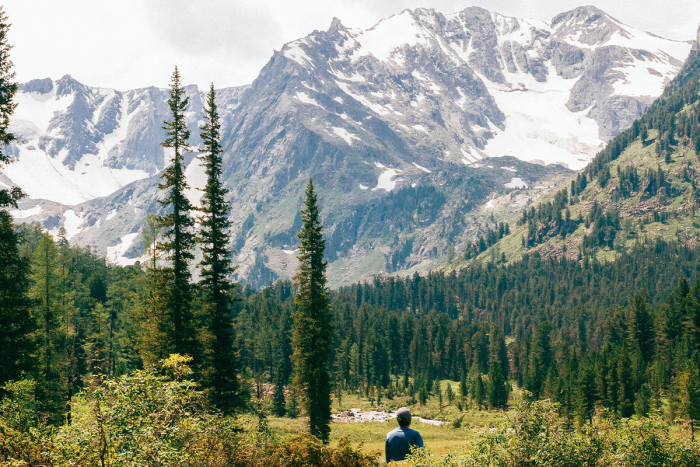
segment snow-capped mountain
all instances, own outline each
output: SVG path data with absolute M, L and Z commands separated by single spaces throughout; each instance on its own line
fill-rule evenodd
M 407 10 L 363 31 L 347 29 L 336 19 L 330 29 L 287 44 L 262 73 L 260 80 L 266 87 L 273 75 L 286 77 L 284 90 L 277 95 L 297 107 L 304 104 L 309 110 L 303 124 L 329 140 L 354 145 L 374 146 L 386 140 L 386 130 L 370 127 L 365 120 L 377 119 L 386 124 L 388 132 L 409 144 L 414 154 L 398 156 L 408 163 L 417 158 L 430 167 L 442 159 L 471 163 L 483 157 L 510 155 L 525 160 L 564 164 L 573 169 L 582 169 L 602 145 L 627 126 L 661 93 L 665 84 L 676 74 L 691 49 L 691 43 L 670 41 L 629 28 L 593 7 L 584 7 L 557 16 L 548 22 L 510 18 L 475 7 L 447 16 L 431 10 Z M 418 142 L 431 150 L 414 150 Z M 239 118 L 248 118 L 251 114 L 244 111 Z
M 693 44 L 668 40 L 630 28 L 593 7 L 578 8 L 547 21 L 515 19 L 474 7 L 447 16 L 430 9 L 406 10 L 366 30 L 350 29 L 336 19 L 328 29 L 289 43 L 276 52 L 251 86 L 219 90 L 218 98 L 223 122 L 224 174 L 232 196 L 235 241 L 242 274 L 285 277 L 293 270 L 294 229 L 304 183 L 312 175 L 320 189 L 330 253 L 332 281 L 337 284 L 384 272 L 425 269 L 500 219 L 506 219 L 549 189 L 568 172 L 549 163 L 580 170 L 608 140 L 633 123 L 681 67 Z M 160 144 L 167 112 L 167 89 L 148 88 L 126 92 L 88 87 L 66 76 L 58 81 L 38 80 L 21 85 L 12 129 L 25 141 L 11 148 L 17 161 L 0 174 L 0 184 L 18 183 L 31 196 L 15 214 L 18 219 L 39 220 L 49 229 L 67 226 L 74 241 L 92 245 L 116 262 L 130 261 L 146 213 L 158 209 L 156 183 L 168 159 Z M 191 144 L 196 147 L 204 94 L 189 86 Z M 413 197 L 419 206 L 411 219 L 399 219 L 394 192 L 407 199 Z M 192 200 L 198 200 L 203 170 L 195 161 L 188 166 Z M 499 204 L 499 192 L 512 200 Z M 429 217 L 420 208 L 431 205 Z
M 70 205 L 110 195 L 129 183 L 147 178 L 163 169 L 168 158 L 160 144 L 164 137 L 163 122 L 169 115 L 168 90 L 153 87 L 123 92 L 83 85 L 68 75 L 54 82 L 50 79 L 38 79 L 20 85 L 16 100 L 18 105 L 12 119 L 11 130 L 24 141 L 10 149 L 16 161 L 3 171 L 11 181 L 20 186 L 33 198 L 49 200 Z M 190 101 L 186 122 L 192 131 L 191 144 L 195 146 L 200 143 L 198 127 L 203 111 L 204 93 L 199 91 L 196 86 L 187 86 L 186 91 Z M 243 87 L 220 90 L 218 95 L 223 115 L 228 116 L 235 108 Z

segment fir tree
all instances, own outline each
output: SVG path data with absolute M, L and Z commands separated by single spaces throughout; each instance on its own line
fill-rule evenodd
M 233 330 L 230 305 L 233 299 L 234 284 L 228 279 L 235 269 L 231 264 L 229 240 L 229 207 L 225 199 L 228 190 L 223 187 L 221 180 L 222 165 L 220 137 L 220 124 L 216 101 L 216 94 L 212 83 L 205 108 L 205 124 L 202 128 L 201 136 L 204 144 L 204 157 L 207 179 L 201 210 L 203 214 L 201 231 L 203 259 L 200 263 L 202 280 L 201 285 L 203 296 L 203 312 L 208 322 L 209 336 L 206 349 L 208 368 L 206 375 L 206 384 L 210 388 L 214 404 L 225 413 L 231 412 L 235 407 L 239 406 L 238 359 Z
M 451 405 L 454 401 L 455 396 L 451 383 L 448 382 L 445 394 L 448 400 L 448 403 Z
M 294 280 L 297 291 L 294 299 L 298 310 L 294 313 L 295 327 L 293 332 L 295 384 L 304 394 L 305 408 L 310 418 L 310 432 L 326 443 L 329 439 L 331 415 L 331 392 L 330 363 L 334 333 L 329 295 L 326 285 L 326 263 L 324 259 L 325 244 L 313 182 L 310 178 L 306 190 L 305 209 L 302 210 L 302 228 L 298 236 L 300 240 L 298 260 L 299 264 Z
M 284 391 L 284 377 L 282 367 L 283 366 L 279 365 L 275 377 L 275 385 L 273 401 L 273 411 L 275 415 L 279 417 L 283 417 L 286 413 L 286 399 Z
M 507 404 L 508 394 L 506 387 L 506 383 L 503 377 L 502 371 L 498 362 L 494 360 L 491 364 L 489 372 L 489 383 L 487 389 L 487 397 L 488 403 L 491 408 L 505 408 Z
M 653 401 L 653 394 L 651 390 L 647 384 L 642 384 L 640 388 L 635 397 L 634 407 L 635 409 L 635 414 L 639 416 L 647 416 L 651 410 L 651 405 Z
M 161 263 L 162 253 L 159 246 L 162 240 L 163 230 L 159 216 L 150 213 L 146 220 L 146 224 L 142 230 L 142 246 L 146 259 L 146 271 L 148 296 L 146 301 L 140 309 L 138 315 L 140 326 L 137 332 L 137 340 L 136 344 L 142 361 L 147 366 L 153 367 L 160 361 L 169 356 L 169 346 L 163 344 L 167 341 L 167 333 L 169 326 L 167 308 L 167 301 L 169 278 L 171 271 L 163 268 Z
M 459 387 L 460 391 L 460 397 L 463 403 L 465 401 L 468 395 L 468 388 L 466 374 L 465 372 L 462 372 L 460 379 L 460 383 Z
M 12 143 L 18 140 L 15 134 L 9 132 L 10 119 L 17 105 L 13 100 L 14 96 L 18 89 L 18 84 L 13 81 L 15 74 L 12 70 L 13 64 L 9 57 L 9 53 L 12 47 L 8 42 L 7 36 L 9 31 L 10 25 L 8 22 L 8 18 L 1 6 L 0 9 L 0 169 L 6 164 L 11 162 L 10 156 L 2 149 L 7 147 Z M 19 187 L 13 187 L 0 190 L 0 208 L 11 206 L 17 208 L 17 202 L 25 196 L 25 195 Z
M 188 187 L 184 171 L 184 157 L 190 132 L 186 125 L 185 114 L 189 100 L 181 83 L 177 66 L 172 76 L 170 95 L 168 102 L 173 120 L 164 122 L 167 137 L 162 146 L 173 150 L 172 164 L 166 169 L 161 177 L 164 181 L 158 185 L 160 189 L 166 191 L 165 199 L 159 201 L 168 212 L 158 219 L 164 230 L 164 241 L 158 246 L 168 264 L 163 271 L 165 278 L 159 286 L 166 286 L 164 291 L 169 326 L 163 330 L 168 341 L 161 343 L 167 353 L 176 353 L 193 357 L 198 365 L 199 350 L 193 308 L 193 294 L 189 264 L 194 257 L 192 251 L 195 246 L 194 220 L 190 213 L 194 209 L 185 194 Z
M 576 386 L 577 414 L 579 424 L 582 425 L 587 421 L 591 423 L 597 397 L 596 391 L 595 374 L 592 368 L 587 364 L 582 363 L 578 371 L 578 377 Z
M 678 378 L 678 403 L 680 415 L 684 418 L 689 421 L 694 439 L 694 434 L 697 426 L 700 421 L 700 371 L 695 363 L 691 360 L 687 361 L 683 372 L 681 372 Z
M 93 375 L 108 375 L 109 371 L 109 336 L 110 332 L 109 323 L 109 314 L 102 304 L 98 302 L 93 306 L 88 315 L 87 320 L 87 338 L 84 347 L 88 372 Z
M 33 259 L 33 278 L 32 296 L 38 303 L 40 327 L 40 361 L 39 384 L 37 390 L 38 397 L 43 411 L 52 423 L 57 424 L 61 421 L 61 416 L 66 400 L 64 375 L 65 377 L 64 330 L 62 326 L 63 318 L 60 314 L 61 308 L 59 288 L 60 284 L 60 271 L 58 267 L 59 257 L 57 247 L 49 234 L 45 233 L 41 238 Z
M 29 297 L 30 285 L 29 281 L 30 267 L 28 259 L 20 256 L 18 246 L 20 239 L 13 223 L 11 215 L 5 210 L 0 210 L 0 330 L 0 386 L 11 380 L 19 380 L 31 377 L 35 366 L 36 342 L 34 336 L 37 326 L 36 320 L 32 312 L 32 303 Z
M 653 356 L 654 346 L 654 337 L 653 320 L 648 310 L 646 293 L 644 292 L 635 295 L 629 309 L 628 324 L 628 334 L 632 345 L 629 347 L 634 348 L 638 345 L 642 355 L 644 362 L 649 362 Z
M 634 395 L 631 366 L 631 360 L 626 345 L 623 344 L 619 358 L 617 370 L 619 388 L 617 392 L 618 400 L 618 406 L 619 414 L 623 417 L 628 417 L 632 415 L 634 411 Z

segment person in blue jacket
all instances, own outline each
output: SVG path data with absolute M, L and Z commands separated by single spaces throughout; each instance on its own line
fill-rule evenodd
M 411 421 L 411 414 L 410 409 L 403 407 L 398 410 L 396 414 L 399 427 L 391 431 L 387 435 L 385 444 L 386 458 L 386 462 L 395 461 L 400 461 L 405 460 L 406 456 L 410 453 L 410 447 L 413 446 L 419 448 L 423 448 L 423 441 L 419 432 L 409 428 Z

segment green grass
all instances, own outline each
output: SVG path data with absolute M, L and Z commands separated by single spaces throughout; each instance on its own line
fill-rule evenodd
M 410 427 L 420 432 L 426 446 L 434 453 L 456 452 L 462 449 L 467 439 L 474 436 L 475 428 L 486 426 L 494 426 L 504 419 L 504 412 L 497 411 L 477 410 L 473 408 L 460 412 L 457 407 L 457 397 L 451 405 L 445 399 L 441 408 L 438 396 L 431 396 L 424 406 L 417 404 L 410 406 L 413 415 L 428 419 L 439 419 L 451 421 L 462 418 L 461 428 L 454 428 L 452 424 L 438 426 L 414 420 Z M 362 443 L 367 451 L 377 451 L 378 459 L 384 460 L 384 441 L 387 433 L 398 426 L 395 418 L 384 422 L 331 422 L 331 445 L 335 445 L 341 438 L 348 436 L 353 444 Z M 407 405 L 408 396 L 397 396 L 391 399 L 382 398 L 378 406 L 366 398 L 360 396 L 356 393 L 343 392 L 340 404 L 335 398 L 331 412 L 335 413 L 353 408 L 359 408 L 366 411 L 381 409 L 386 410 L 393 410 Z M 301 433 L 306 430 L 307 419 L 303 418 L 296 419 L 268 417 L 268 426 L 278 435 L 284 437 Z M 443 392 L 449 383 L 454 393 L 458 394 L 459 382 L 445 380 L 441 382 Z

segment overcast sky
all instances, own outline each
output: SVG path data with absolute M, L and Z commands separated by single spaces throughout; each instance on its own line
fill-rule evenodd
M 14 48 L 11 54 L 19 82 L 48 77 L 55 79 L 67 74 L 88 85 L 125 90 L 153 85 L 166 87 L 175 64 L 179 65 L 184 83 L 198 84 L 201 89 L 213 81 L 217 88 L 251 83 L 276 49 L 280 50 L 284 43 L 305 36 L 315 29 L 326 30 L 335 16 L 348 27 L 369 28 L 379 20 L 408 8 L 429 7 L 446 14 L 476 5 L 507 15 L 523 18 L 550 19 L 557 14 L 585 4 L 569 0 L 356 0 L 63 0 L 6 0 L 3 6 L 12 24 L 9 39 Z M 695 39 L 700 21 L 700 0 L 607 0 L 594 4 L 627 25 L 668 38 L 680 40 Z

